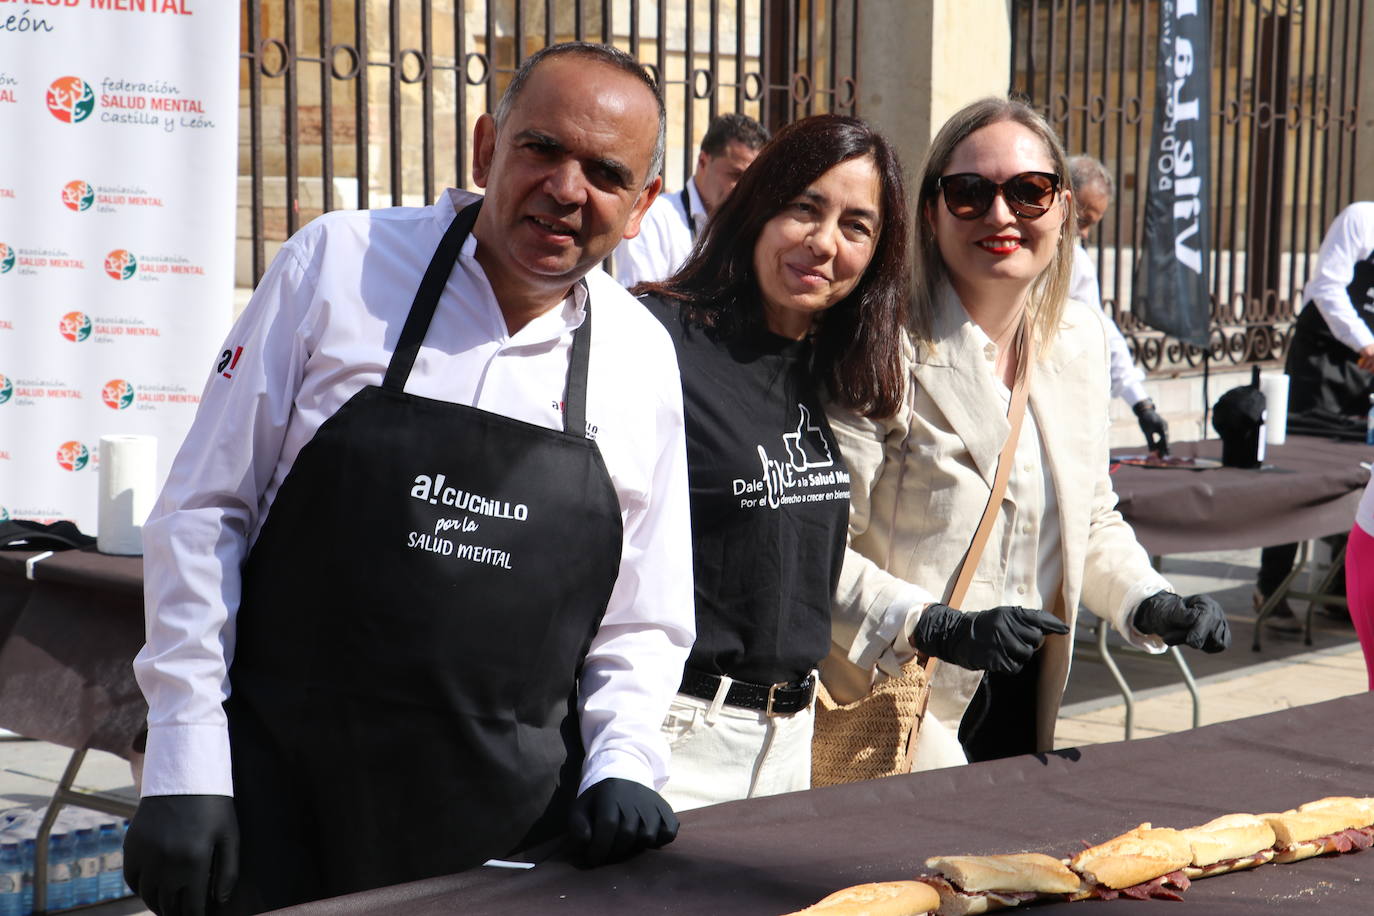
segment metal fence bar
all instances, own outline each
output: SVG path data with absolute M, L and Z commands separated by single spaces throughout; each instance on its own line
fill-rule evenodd
M 857 110 L 856 60 L 861 0 L 659 0 L 652 28 L 641 0 L 545 0 L 543 9 L 528 0 L 475 0 L 441 5 L 429 0 L 240 0 L 245 12 L 242 60 L 249 181 L 245 192 L 253 282 L 265 271 L 271 247 L 313 216 L 340 206 L 369 207 L 375 194 L 385 195 L 387 205 L 430 200 L 448 183 L 466 184 L 470 171 L 470 118 L 479 110 L 492 111 L 511 73 L 535 49 L 566 37 L 599 40 L 625 47 L 653 71 L 667 96 L 675 145 L 682 146 L 682 176 L 691 175 L 704 112 L 747 111 L 775 129 L 805 112 Z M 710 15 L 710 40 L 695 33 Z M 355 183 L 356 194 L 337 192 L 344 181 Z

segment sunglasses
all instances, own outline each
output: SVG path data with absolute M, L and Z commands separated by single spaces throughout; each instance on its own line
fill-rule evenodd
M 975 173 L 958 173 L 939 177 L 935 183 L 937 191 L 942 193 L 948 211 L 955 217 L 962 220 L 973 220 L 982 217 L 991 207 L 998 193 L 1002 195 L 1007 205 L 1014 214 L 1022 219 L 1033 220 L 1043 216 L 1053 205 L 1060 186 L 1060 177 L 1052 173 L 1028 171 L 1013 176 L 1000 184 Z

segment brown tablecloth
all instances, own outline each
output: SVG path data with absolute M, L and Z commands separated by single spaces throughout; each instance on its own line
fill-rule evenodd
M 1121 511 L 1150 555 L 1159 555 L 1270 546 L 1348 531 L 1370 472 L 1359 464 L 1374 460 L 1374 447 L 1358 443 L 1292 435 L 1284 445 L 1269 446 L 1263 469 L 1247 470 L 1226 467 L 1200 471 L 1151 469 L 1120 465 L 1112 475 Z M 1220 459 L 1220 440 L 1171 443 L 1172 455 Z M 1115 449 L 1112 455 L 1143 454 L 1143 448 Z
M 107 556 L 91 550 L 69 550 L 53 554 L 34 565 L 34 580 L 26 579 L 26 563 L 36 552 L 0 550 L 0 726 L 27 736 L 74 748 L 89 747 L 128 757 L 131 742 L 146 721 L 147 707 L 134 679 L 130 664 L 143 642 L 142 558 Z
M 716 806 L 684 813 L 678 841 L 623 864 L 583 872 L 555 858 L 525 873 L 486 868 L 285 910 L 297 916 L 343 916 L 347 914 L 593 916 L 664 913 L 721 916 L 774 916 L 806 905 L 839 888 L 861 882 L 901 879 L 923 872 L 925 857 L 944 854 L 1038 851 L 1063 856 L 1146 821 L 1162 826 L 1189 827 L 1227 812 L 1279 810 L 1325 795 L 1374 795 L 1374 693 L 1149 739 L 1083 747 L 1040 757 L 1029 756 Z M 1272 865 L 1194 883 L 1182 902 L 1057 903 L 1033 908 L 1028 914 L 1146 911 L 1177 916 L 1253 916 L 1260 913 L 1319 913 L 1325 916 L 1365 916 L 1374 910 L 1374 850 L 1282 866 Z

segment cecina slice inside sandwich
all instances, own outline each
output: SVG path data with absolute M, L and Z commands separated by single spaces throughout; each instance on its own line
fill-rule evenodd
M 1293 810 L 1258 815 L 1270 825 L 1276 836 L 1275 863 L 1291 863 L 1323 854 L 1347 852 L 1368 848 L 1374 844 L 1374 798 L 1342 797 L 1328 797 L 1306 803 Z
M 926 866 L 937 871 L 938 875 L 922 877 L 921 881 L 929 883 L 940 895 L 939 916 L 970 916 L 1050 899 L 1063 900 L 1083 889 L 1082 880 L 1058 859 L 1038 852 L 996 855 L 931 857 L 925 861 Z
M 1072 899 L 1102 898 L 1110 900 L 1122 895 L 1139 899 L 1155 898 L 1178 900 L 1191 882 L 1182 870 L 1192 862 L 1192 849 L 1181 831 L 1168 828 L 1154 828 L 1146 822 L 1133 830 L 1105 842 L 1088 848 L 1072 857 L 1069 864 L 1085 881 L 1087 888 Z
M 1201 825 L 1182 831 L 1190 846 L 1192 853 L 1191 863 L 1182 870 L 1191 879 L 1203 878 L 1257 866 L 1271 861 L 1276 854 L 1273 847 L 1276 840 L 1274 832 L 1267 821 L 1257 815 L 1238 813 L 1221 816 Z
M 940 904 L 939 894 L 928 885 L 917 881 L 895 881 L 857 885 L 835 892 L 809 907 L 786 916 L 931 916 Z

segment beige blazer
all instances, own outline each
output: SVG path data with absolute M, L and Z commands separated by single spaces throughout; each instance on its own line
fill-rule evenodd
M 999 453 L 1009 431 L 1004 402 L 975 329 L 951 288 L 944 288 L 933 348 L 904 345 L 907 384 L 902 406 L 894 417 L 877 422 L 837 408 L 830 411 L 830 422 L 851 473 L 850 541 L 832 615 L 834 648 L 825 668 L 827 686 L 842 699 L 860 695 L 880 668 L 890 674 L 910 651 L 906 638 L 925 603 L 946 600 L 990 493 Z M 1063 607 L 1057 610 L 1072 628 L 1080 601 L 1093 613 L 1113 623 L 1133 644 L 1162 653 L 1164 644 L 1131 628 L 1128 617 L 1140 600 L 1170 585 L 1158 575 L 1118 511 L 1108 469 L 1109 354 L 1103 314 L 1075 301 L 1068 302 L 1059 335 L 1042 348 L 1031 370 L 1029 401 L 1053 478 L 1062 545 Z M 1013 503 L 1005 500 L 962 607 L 976 611 L 1002 605 L 1008 574 L 1009 534 L 1021 523 Z M 1054 725 L 1070 666 L 1072 636 L 1048 636 L 1042 661 L 1038 703 L 1039 749 L 1052 749 Z M 949 728 L 955 728 L 982 674 L 943 663 L 937 671 L 929 710 Z

